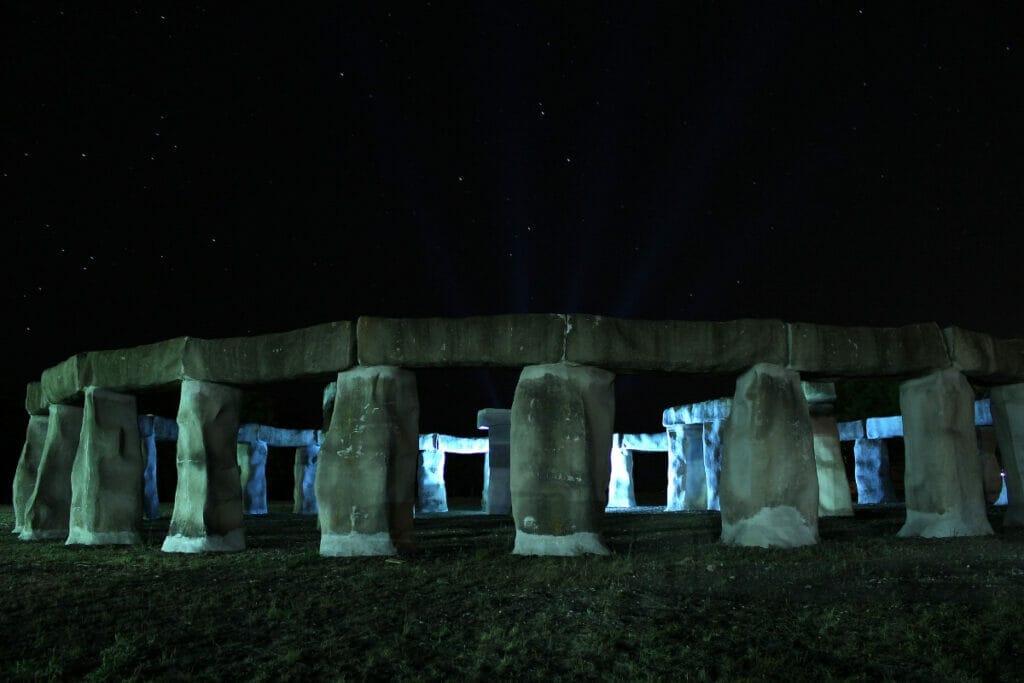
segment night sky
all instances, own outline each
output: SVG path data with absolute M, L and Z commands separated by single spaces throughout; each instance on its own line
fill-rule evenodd
M 827 6 L 772 3 L 377 3 L 324 10 L 302 3 L 282 4 L 277 12 L 207 3 L 125 3 L 117 11 L 39 2 L 5 6 L 0 22 L 4 105 L 0 109 L 0 195 L 3 199 L 6 348 L 3 360 L 4 442 L 11 473 L 24 436 L 23 385 L 74 352 L 136 345 L 182 335 L 213 337 L 264 333 L 361 316 L 445 316 L 537 312 L 585 312 L 631 318 L 712 320 L 753 317 L 854 325 L 896 325 L 932 320 L 1011 337 L 1024 337 L 1022 243 L 1021 36 L 1014 3 L 839 3 Z M 422 373 L 423 430 L 473 434 L 475 411 L 488 401 L 509 403 L 516 373 Z M 622 380 L 618 396 L 620 430 L 656 431 L 666 399 L 662 380 Z M 306 407 L 277 413 L 283 422 L 305 422 Z

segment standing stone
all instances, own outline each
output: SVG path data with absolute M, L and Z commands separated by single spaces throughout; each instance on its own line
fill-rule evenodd
M 1004 526 L 1024 526 L 1024 383 L 994 387 L 991 392 L 991 408 L 1005 475 L 1006 501 L 1007 507 L 1004 519 Z
M 334 410 L 321 452 L 316 475 L 316 493 L 321 531 L 320 555 L 327 556 L 391 555 L 411 547 L 418 447 L 418 427 L 419 409 L 415 377 L 412 372 L 391 366 L 368 366 L 339 373 Z
M 622 448 L 620 443 L 615 443 L 620 440 L 615 437 L 610 454 L 610 477 L 607 508 L 631 508 L 636 506 L 633 478 L 633 450 Z
M 69 533 L 65 544 L 101 545 L 110 544 L 132 544 L 140 542 L 139 532 L 142 515 L 142 496 L 144 463 L 135 397 L 91 386 L 85 388 L 83 420 L 80 440 L 71 475 L 72 491 Z
M 968 381 L 956 369 L 945 369 L 900 384 L 900 399 L 906 455 L 904 479 L 907 519 L 898 536 L 943 537 L 985 535 L 993 533 L 987 518 L 974 429 L 974 396 Z
M 670 433 L 675 435 L 675 439 L 670 439 L 670 446 L 677 450 L 669 453 L 669 479 L 666 511 L 702 511 L 708 509 L 708 491 L 704 452 L 704 423 L 676 425 Z
M 818 483 L 815 462 L 812 424 L 798 374 L 776 365 L 760 363 L 738 378 L 730 417 L 726 420 L 722 435 L 723 449 L 720 492 L 723 542 L 742 546 L 793 547 L 817 543 Z
M 884 439 L 858 438 L 854 441 L 855 475 L 858 494 L 858 504 L 879 504 L 896 502 L 895 491 L 891 480 L 887 445 Z
M 49 416 L 46 436 L 38 469 L 35 486 L 26 506 L 20 540 L 63 539 L 68 535 L 72 494 L 71 475 L 82 428 L 83 408 L 58 404 L 49 405 Z
M 23 529 L 23 520 L 29 500 L 35 488 L 46 436 L 49 418 L 45 415 L 30 415 L 23 447 L 17 466 L 13 483 L 13 504 L 15 519 L 13 533 L 20 534 Z
M 488 430 L 488 448 L 485 454 L 483 496 L 483 511 L 488 514 L 501 515 L 509 515 L 512 511 L 510 483 L 510 444 L 511 410 L 490 408 L 477 411 L 477 428 Z
M 157 482 L 157 458 L 156 439 L 155 416 L 151 415 L 139 416 L 138 422 L 141 441 L 140 445 L 144 462 L 143 479 L 143 512 L 145 517 L 150 520 L 158 519 L 160 515 Z
M 268 511 L 267 499 L 266 466 L 268 455 L 268 445 L 266 441 L 257 439 L 250 442 L 238 443 L 236 447 L 236 459 L 239 467 L 241 488 L 243 493 L 243 508 L 245 513 L 251 515 L 266 515 Z
M 976 426 L 976 437 L 978 448 L 979 464 L 982 474 L 984 496 L 987 504 L 995 504 L 1000 496 L 1002 488 L 1002 481 L 1001 468 L 996 455 L 997 436 L 994 427 L 990 425 Z M 980 402 L 976 402 L 976 415 L 978 411 L 977 407 Z
M 177 416 L 178 434 L 176 459 L 177 481 L 173 513 L 168 534 L 161 549 L 166 552 L 238 551 L 244 549 L 243 503 L 236 449 L 242 391 L 225 385 L 197 380 L 186 379 L 181 382 L 181 394 Z
M 724 421 L 717 420 L 703 423 L 702 437 L 703 441 L 703 453 L 706 485 L 707 491 L 707 510 L 720 510 L 719 486 L 722 458 L 722 438 L 721 434 Z
M 316 443 L 297 447 L 295 455 L 293 499 L 293 514 L 316 515 L 318 510 L 315 492 L 315 480 L 318 456 L 320 449 L 320 445 Z
M 814 449 L 819 495 L 818 517 L 839 516 L 853 516 L 852 502 L 846 473 L 841 454 L 839 434 L 835 418 L 831 415 L 816 415 L 811 418 L 813 431 Z
M 511 480 L 512 510 L 516 531 L 513 554 L 574 556 L 584 553 L 609 554 L 599 535 L 599 524 L 606 506 L 610 468 L 609 456 L 614 415 L 614 374 L 597 368 L 564 364 L 549 364 L 524 367 L 516 387 L 512 409 L 511 448 Z
M 445 470 L 445 452 L 436 448 L 436 443 L 420 452 L 418 458 L 418 492 L 416 508 L 417 513 L 448 512 L 446 489 L 444 476 Z M 430 441 L 436 441 L 435 434 Z

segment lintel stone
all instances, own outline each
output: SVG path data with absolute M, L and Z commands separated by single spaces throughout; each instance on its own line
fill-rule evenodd
M 361 316 L 357 323 L 358 363 L 365 366 L 392 365 L 408 368 L 441 367 L 512 367 L 557 362 L 562 359 L 566 326 L 564 317 L 556 314 L 526 314 L 483 316 L 460 318 L 414 318 L 398 319 Z
M 667 432 L 659 432 L 661 433 L 645 434 L 635 433 L 615 435 L 621 439 L 620 447 L 624 449 L 649 452 L 664 451 L 669 451 Z
M 48 409 L 49 403 L 45 400 L 42 390 L 42 386 L 40 382 L 30 382 L 26 385 L 25 406 L 26 412 L 30 415 L 48 415 Z
M 857 327 L 822 325 L 806 323 L 789 323 L 789 369 L 796 370 L 805 376 L 826 378 L 891 376 L 907 378 L 950 366 L 941 329 L 934 323 L 913 324 L 901 327 Z
M 1020 339 L 1006 340 L 996 339 L 987 334 L 951 326 L 943 329 L 944 338 L 953 367 L 959 370 L 966 376 L 975 380 L 997 384 L 1006 384 L 1024 381 L 1024 340 Z
M 664 409 L 662 422 L 665 427 L 680 424 L 696 424 L 722 421 L 729 417 L 732 406 L 732 398 L 722 398 Z
M 717 322 L 660 320 L 628 320 L 592 315 L 570 315 L 567 321 L 565 358 L 567 362 L 598 367 L 620 373 L 665 372 L 738 374 L 759 362 L 784 363 L 787 355 L 785 323 L 777 320 L 746 319 Z
M 78 353 L 43 371 L 41 377 L 41 386 L 44 399 L 51 404 L 72 403 L 78 401 L 82 398 L 85 385 L 82 374 L 85 363 L 86 353 Z
M 856 439 L 865 438 L 865 424 L 863 420 L 855 420 L 853 421 L 841 422 L 837 423 L 837 427 L 839 434 L 840 441 L 855 441 Z

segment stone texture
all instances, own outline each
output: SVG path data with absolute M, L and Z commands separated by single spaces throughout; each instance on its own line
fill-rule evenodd
M 855 465 L 855 476 L 858 494 L 857 504 L 874 504 L 893 503 L 897 501 L 891 479 L 887 445 L 883 439 L 857 438 L 854 443 Z
M 906 458 L 904 478 L 907 519 L 898 536 L 945 537 L 983 535 L 992 533 L 986 514 L 981 474 L 978 464 L 977 447 L 974 429 L 973 391 L 964 376 L 956 369 L 947 369 L 900 383 L 900 406 L 902 415 Z
M 812 416 L 813 441 L 819 496 L 818 517 L 841 516 L 853 516 L 852 502 L 846 472 L 841 455 L 839 434 L 835 419 L 832 415 Z
M 71 475 L 72 496 L 67 544 L 98 545 L 139 543 L 142 512 L 143 472 L 145 463 L 142 455 L 135 396 L 89 386 L 85 390 L 81 436 Z
M 633 450 L 623 448 L 614 441 L 610 453 L 610 479 L 609 483 L 607 508 L 629 508 L 636 507 L 636 503 L 632 473 L 633 467 Z
M 157 481 L 157 460 L 155 416 L 151 415 L 141 415 L 138 420 L 141 444 L 141 449 L 144 462 L 143 479 L 143 513 L 146 518 L 152 520 L 160 517 Z
M 314 515 L 318 513 L 318 509 L 315 491 L 315 481 L 319 452 L 321 448 L 319 444 L 311 444 L 296 448 L 295 457 L 293 499 L 293 514 Z
M 1024 383 L 994 387 L 991 392 L 991 406 L 1004 473 L 1007 498 L 1007 507 L 1004 518 L 1004 526 L 1024 526 Z
M 71 501 L 72 497 L 71 474 L 77 451 L 82 427 L 83 412 L 82 408 L 66 405 L 54 404 L 49 407 L 48 427 L 36 479 L 36 484 L 26 506 L 19 540 L 64 539 L 68 535 Z
M 258 425 L 256 440 L 264 442 L 271 447 L 298 447 L 316 443 L 316 430 L 308 430 L 289 429 Z
M 808 404 L 819 403 L 834 404 L 837 399 L 835 384 L 831 382 L 813 382 L 801 381 L 801 389 Z
M 666 426 L 677 424 L 693 424 L 726 420 L 730 414 L 732 402 L 732 398 L 720 398 L 713 400 L 667 408 L 663 411 L 662 424 Z
M 183 375 L 183 357 L 189 340 L 186 336 L 131 348 L 88 352 L 80 366 L 83 385 L 96 386 L 116 391 L 131 391 L 143 389 L 157 389 L 173 387 L 178 383 Z
M 490 409 L 478 410 L 477 419 L 477 428 L 488 430 L 488 447 L 484 465 L 483 510 L 488 514 L 508 515 L 512 513 L 512 502 L 510 484 L 510 447 L 511 409 Z
M 723 322 L 625 320 L 600 316 L 575 314 L 568 317 L 565 353 L 565 361 L 624 373 L 636 372 L 739 373 L 759 362 L 785 363 L 787 355 L 785 323 L 775 320 L 738 320 Z
M 997 439 L 994 426 L 976 426 L 975 432 L 978 447 L 979 465 L 982 473 L 983 489 L 986 503 L 994 505 L 999 498 L 1003 488 L 1002 471 L 996 455 Z
M 565 364 L 548 364 L 523 368 L 515 391 L 512 409 L 511 444 L 511 478 L 512 510 L 516 531 L 514 554 L 574 556 L 585 553 L 608 554 L 599 534 L 599 526 L 607 502 L 614 413 L 614 374 L 601 369 Z
M 887 417 L 869 418 L 865 421 L 866 429 L 866 438 L 871 439 L 902 438 L 904 435 L 903 416 L 889 416 Z
M 25 440 L 18 462 L 13 483 L 13 510 L 15 519 L 13 533 L 20 534 L 23 528 L 23 519 L 30 499 L 35 488 L 48 426 L 49 417 L 41 415 L 30 415 L 29 417 Z
M 707 510 L 720 510 L 719 484 L 722 459 L 722 428 L 725 422 L 720 420 L 703 423 L 702 437 L 703 441 L 703 452 L 705 475 L 705 480 L 707 491 Z
M 723 455 L 720 487 L 722 519 L 722 541 L 727 544 L 767 547 L 794 547 L 817 543 L 818 495 L 812 425 L 798 374 L 776 365 L 758 364 L 738 379 L 731 414 L 723 429 Z
M 1024 340 L 1004 340 L 996 339 L 987 334 L 967 330 L 953 326 L 942 329 L 952 365 L 966 376 L 981 382 L 994 383 L 1010 383 L 1024 381 Z
M 430 448 L 420 451 L 418 458 L 417 481 L 417 492 L 416 513 L 448 512 L 446 486 L 444 477 L 445 457 L 445 451 Z
M 316 479 L 316 494 L 321 532 L 320 554 L 326 556 L 388 555 L 411 548 L 416 484 L 419 409 L 415 378 L 412 372 L 393 367 L 360 367 L 338 374 L 334 412 L 320 455 Z
M 950 366 L 941 330 L 933 323 L 916 324 L 895 328 L 879 328 L 832 326 L 803 323 L 789 323 L 789 368 L 811 377 L 839 378 L 843 377 L 912 376 Z
M 707 509 L 707 486 L 704 456 L 703 423 L 673 425 L 669 427 L 669 444 L 668 479 L 666 511 L 702 511 Z
M 565 321 L 563 316 L 550 314 L 484 316 L 461 318 L 431 318 L 399 319 L 360 317 L 357 324 L 358 358 L 360 366 L 394 365 L 410 368 L 437 367 L 514 367 L 559 361 L 563 357 Z
M 168 535 L 162 548 L 165 552 L 235 551 L 244 549 L 243 501 L 236 450 L 241 398 L 241 391 L 233 387 L 196 380 L 183 380 L 177 417 L 178 433 L 176 460 L 177 464 L 177 482 L 173 512 Z
M 666 432 L 650 433 L 652 434 L 638 433 L 620 434 L 620 443 L 623 448 L 636 451 L 653 452 L 660 452 L 668 450 L 668 439 Z
M 26 385 L 25 406 L 26 412 L 31 415 L 47 416 L 49 404 L 44 397 L 41 382 L 30 382 Z
M 41 377 L 41 384 L 43 399 L 47 402 L 53 404 L 79 402 L 85 387 L 84 378 L 85 353 L 78 353 L 52 367 L 43 370 Z
M 841 422 L 837 424 L 840 441 L 853 441 L 866 437 L 865 426 L 864 420 L 855 420 L 853 421 Z
M 236 458 L 240 473 L 240 482 L 243 493 L 243 509 L 246 515 L 264 515 L 268 514 L 267 495 L 266 466 L 268 455 L 268 443 L 258 439 L 245 443 L 238 443 L 236 449 Z

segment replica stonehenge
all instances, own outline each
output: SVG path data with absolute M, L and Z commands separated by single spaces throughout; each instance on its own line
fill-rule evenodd
M 83 544 L 134 543 L 144 514 L 152 516 L 150 440 L 157 440 L 158 424 L 138 420 L 135 395 L 175 388 L 181 397 L 175 422 L 177 485 L 165 552 L 235 551 L 244 548 L 243 513 L 266 509 L 260 474 L 270 433 L 239 434 L 241 395 L 245 387 L 292 380 L 334 380 L 333 395 L 324 397 L 326 425 L 284 445 L 296 446 L 296 511 L 317 512 L 322 556 L 388 555 L 412 546 L 415 506 L 441 506 L 437 476 L 441 444 L 421 442 L 415 369 L 438 367 L 509 367 L 522 369 L 510 411 L 480 411 L 478 426 L 489 428 L 486 504 L 493 512 L 511 513 L 515 523 L 515 555 L 607 554 L 599 529 L 609 498 L 630 499 L 625 454 L 638 444 L 613 435 L 615 373 L 723 375 L 737 379 L 734 397 L 665 411 L 669 509 L 719 509 L 724 543 L 786 548 L 816 543 L 818 516 L 850 513 L 850 493 L 837 448 L 843 436 L 858 440 L 857 490 L 882 501 L 892 494 L 882 473 L 884 454 L 868 433 L 834 422 L 832 382 L 864 376 L 900 379 L 900 425 L 906 448 L 906 521 L 899 535 L 937 537 L 993 533 L 984 510 L 993 468 L 978 453 L 997 441 L 1005 469 L 1007 526 L 1024 522 L 1024 340 L 1001 340 L 982 333 L 928 323 L 892 328 L 843 327 L 767 320 L 712 322 L 623 320 L 591 315 L 526 314 L 452 319 L 392 319 L 367 317 L 263 336 L 210 340 L 183 337 L 129 349 L 79 353 L 52 367 L 27 388 L 28 429 L 14 482 L 15 530 L 25 540 L 52 538 Z M 991 387 L 991 432 L 978 434 L 975 398 L 968 380 Z

